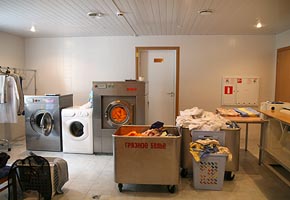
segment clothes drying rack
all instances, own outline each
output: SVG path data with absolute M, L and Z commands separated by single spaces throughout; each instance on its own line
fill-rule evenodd
M 11 71 L 11 70 L 15 73 L 17 74 L 18 73 L 22 71 L 23 72 L 27 71 L 28 72 L 32 72 L 33 74 L 32 78 L 29 80 L 29 84 L 31 84 L 32 80 L 34 81 L 34 94 L 35 96 L 37 92 L 36 81 L 36 72 L 38 72 L 34 69 L 17 68 L 13 67 L 6 67 L 0 66 L 0 70 L 6 70 L 7 73 L 8 71 L 8 75 Z
M 17 68 L 13 67 L 6 67 L 0 66 L 0 70 L 4 73 L 10 74 L 11 72 L 11 70 L 15 73 L 17 74 L 18 73 L 21 71 L 29 71 L 33 73 L 33 75 L 31 79 L 29 80 L 29 84 L 27 85 L 30 85 L 33 79 L 34 81 L 34 92 L 35 96 L 37 92 L 36 81 L 36 70 L 34 69 Z M 10 151 L 11 151 L 11 145 L 8 139 L 3 138 L 1 139 L 0 140 L 0 145 L 2 146 L 6 146 L 7 144 L 7 150 Z M 5 72 L 1 70 L 6 70 Z

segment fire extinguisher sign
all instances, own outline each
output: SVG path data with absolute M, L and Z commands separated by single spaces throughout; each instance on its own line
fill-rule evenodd
M 224 86 L 224 94 L 228 95 L 232 95 L 233 93 L 233 86 Z

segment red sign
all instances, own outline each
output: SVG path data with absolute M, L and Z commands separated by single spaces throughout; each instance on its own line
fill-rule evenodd
M 134 148 L 141 149 L 166 149 L 166 143 L 155 143 L 139 142 L 125 142 L 125 148 L 131 148 L 136 149 Z
M 242 83 L 242 78 L 238 78 L 237 81 L 237 83 Z
M 224 94 L 233 94 L 233 86 L 225 86 L 224 89 Z
M 137 91 L 137 88 L 127 88 L 127 91 Z

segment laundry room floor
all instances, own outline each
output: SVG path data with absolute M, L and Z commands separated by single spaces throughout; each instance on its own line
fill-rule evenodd
M 224 181 L 224 183 L 222 191 L 201 190 L 196 190 L 192 185 L 192 178 L 182 178 L 175 193 L 169 193 L 166 186 L 146 185 L 124 185 L 122 194 L 119 192 L 117 184 L 114 181 L 114 160 L 112 155 L 96 155 L 70 154 L 59 152 L 53 152 L 33 151 L 38 155 L 50 157 L 60 157 L 64 159 L 68 162 L 69 174 L 69 181 L 63 187 L 63 194 L 55 195 L 52 200 L 93 200 L 91 199 L 103 200 L 154 199 L 178 199 L 182 200 L 203 199 L 213 199 L 217 200 L 221 199 L 250 200 L 264 200 L 272 199 L 279 200 L 290 199 L 290 188 L 285 184 L 264 166 L 259 166 L 257 156 L 258 149 L 257 144 L 258 138 L 254 138 L 250 135 L 248 147 L 249 151 L 243 150 L 243 141 L 241 141 L 240 160 L 240 167 L 239 171 L 235 173 L 235 178 L 231 181 Z M 12 149 L 9 153 L 11 157 L 8 162 L 11 163 L 17 159 L 26 157 L 29 153 L 26 149 L 24 137 L 12 142 Z M 8 191 L 6 190 L 0 193 L 0 200 L 8 200 Z M 1 151 L 5 151 L 1 146 Z

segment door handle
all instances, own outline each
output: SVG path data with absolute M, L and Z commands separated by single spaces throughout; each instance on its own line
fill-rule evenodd
M 169 96 L 173 97 L 175 93 L 174 92 L 170 92 L 166 94 L 171 95 Z

